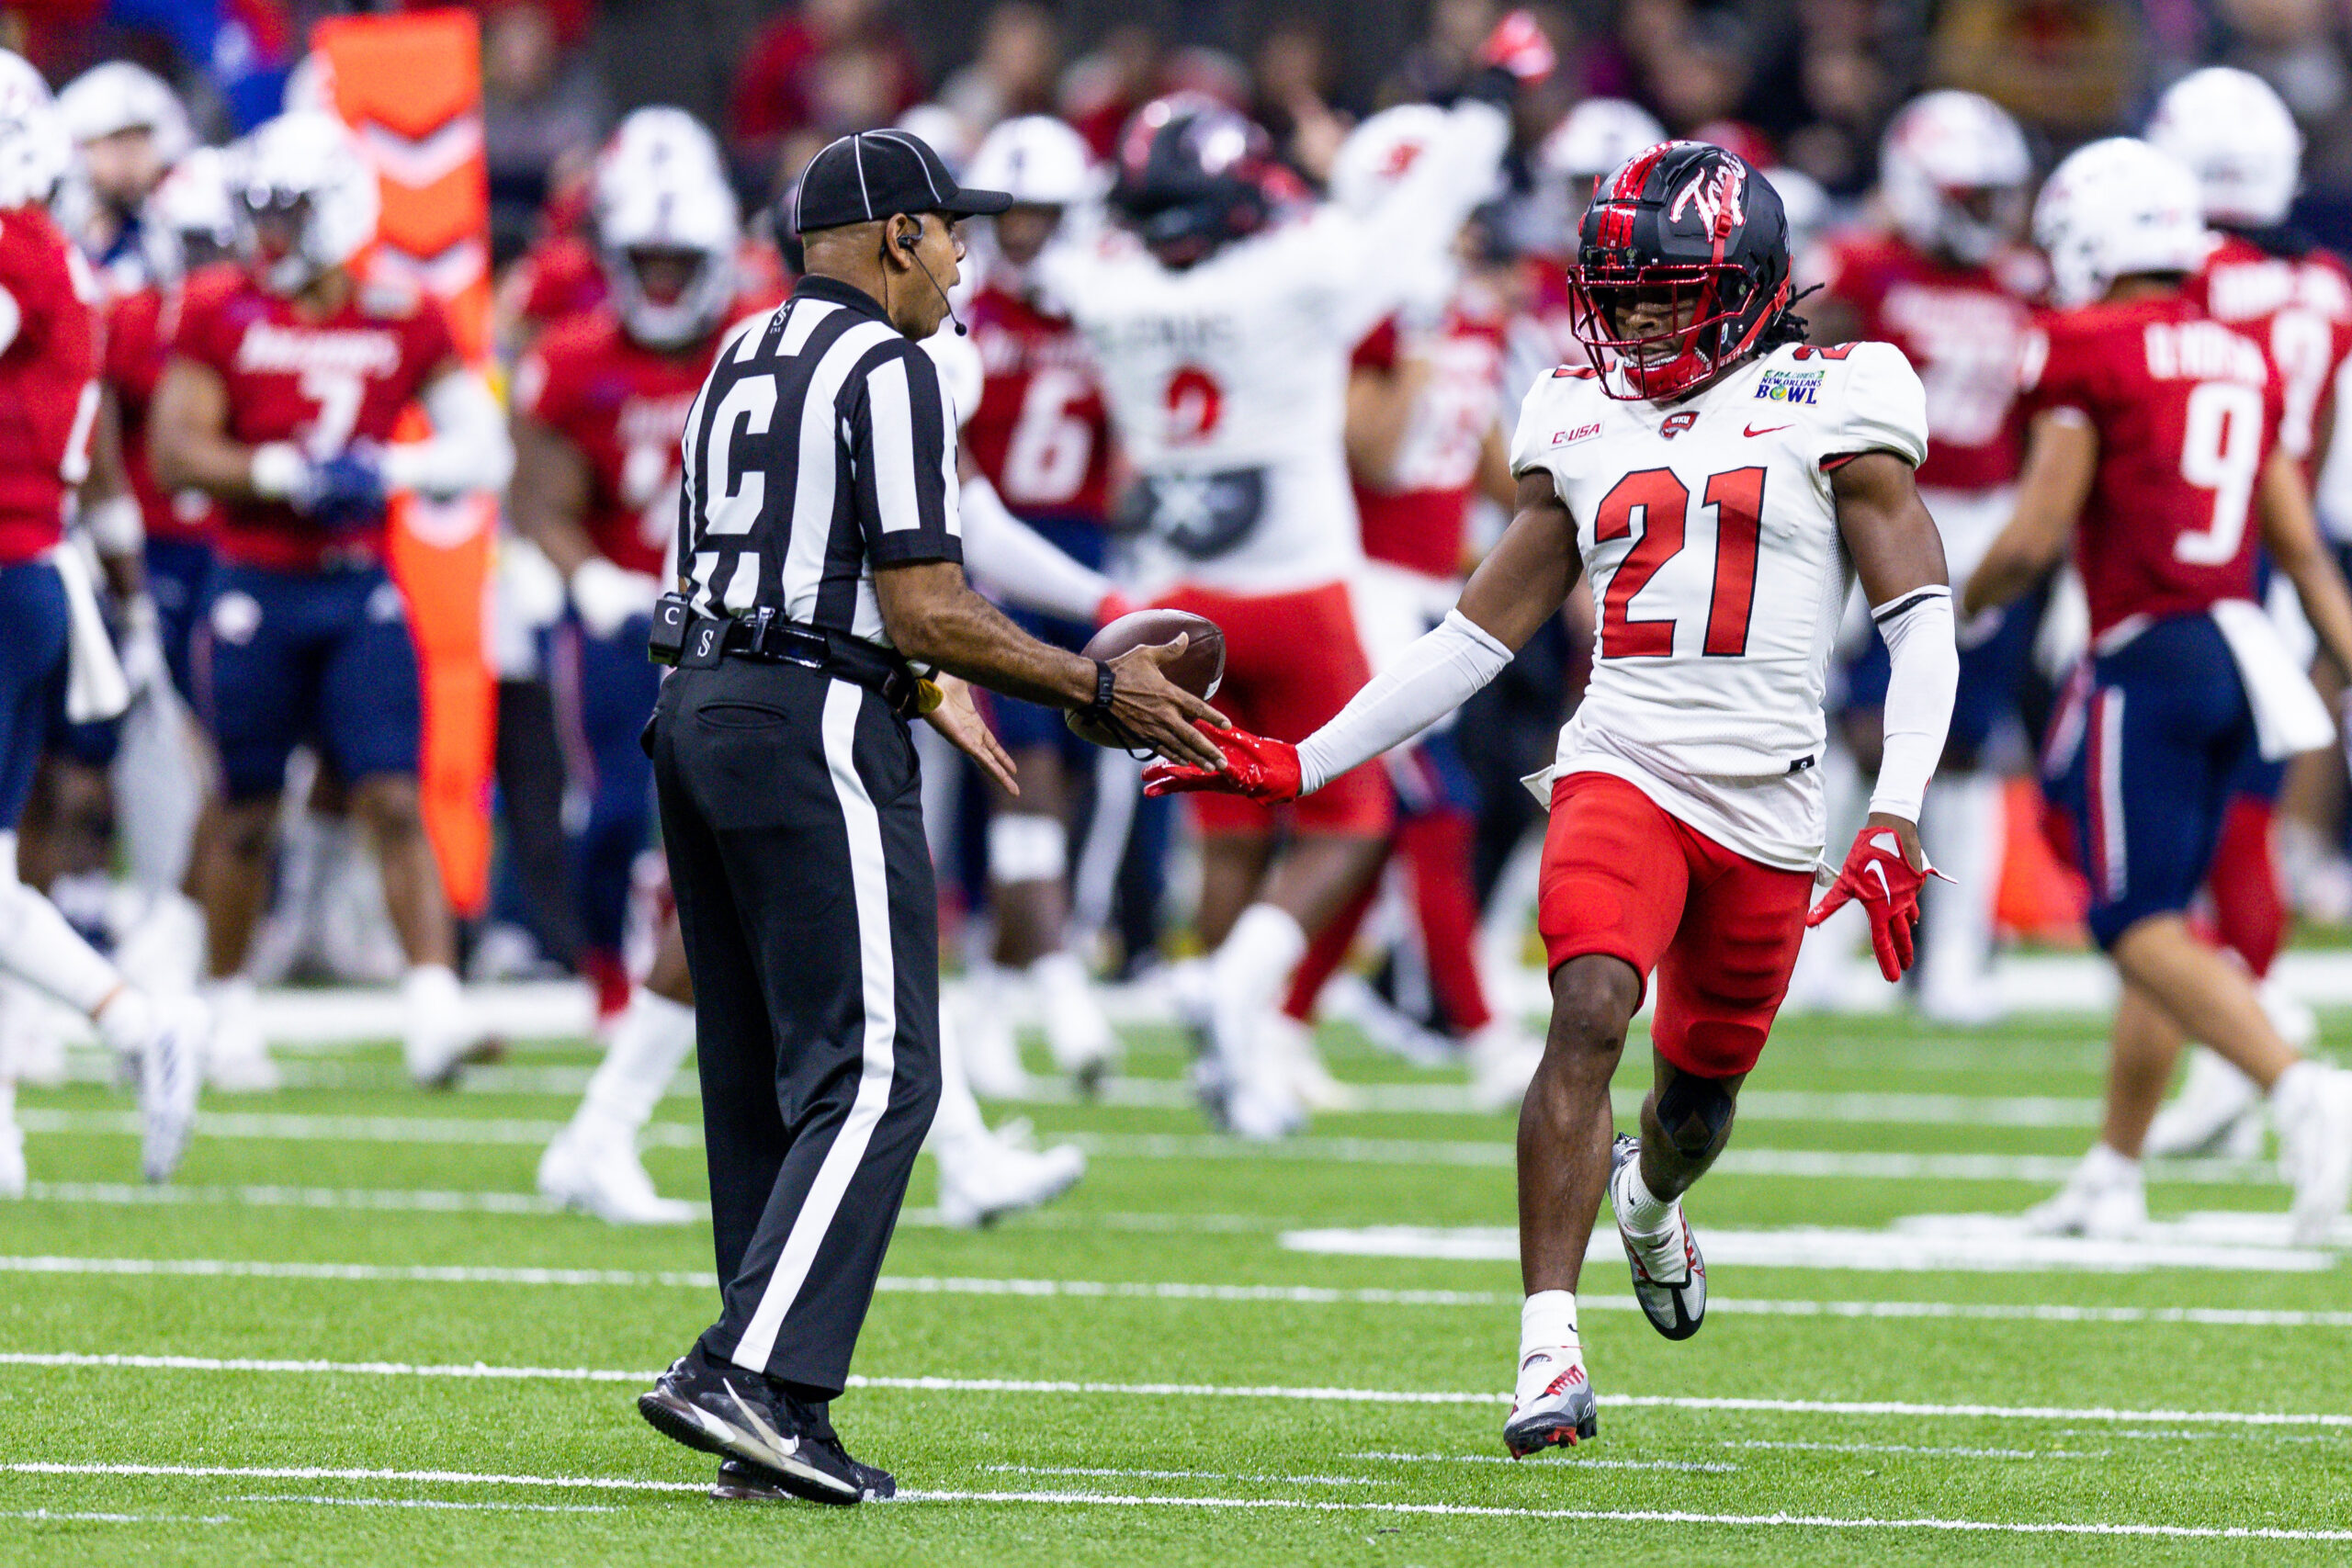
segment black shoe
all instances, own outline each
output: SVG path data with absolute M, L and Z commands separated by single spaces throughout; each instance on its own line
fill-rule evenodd
M 638 1402 L 639 1412 L 655 1429 L 681 1444 L 744 1464 L 786 1494 L 818 1503 L 842 1506 L 895 1495 L 895 1481 L 887 1472 L 857 1462 L 845 1453 L 823 1409 L 782 1393 L 759 1373 L 712 1363 L 698 1345 L 673 1365 Z M 722 1466 L 721 1486 L 733 1483 Z

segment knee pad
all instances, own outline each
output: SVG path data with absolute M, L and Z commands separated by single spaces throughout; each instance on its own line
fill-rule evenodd
M 1004 884 L 1057 881 L 1064 874 L 1067 863 L 1067 833 L 1063 824 L 1056 818 L 1028 813 L 1000 811 L 989 821 L 988 846 L 990 876 Z
M 1724 1089 L 1721 1081 L 1679 1072 L 1665 1093 L 1658 1097 L 1655 1114 L 1669 1139 L 1682 1155 L 1694 1157 L 1706 1154 L 1720 1144 L 1727 1133 L 1735 1110 L 1735 1097 Z

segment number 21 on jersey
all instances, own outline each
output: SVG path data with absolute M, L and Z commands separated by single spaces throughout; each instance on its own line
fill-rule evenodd
M 1600 658 L 1671 658 L 1680 615 L 1634 616 L 1631 604 L 1683 547 L 1692 494 L 1670 468 L 1651 468 L 1626 475 L 1601 500 L 1595 517 L 1594 536 L 1598 543 L 1638 536 L 1610 579 L 1602 602 L 1599 637 Z M 1745 656 L 1755 592 L 1766 469 L 1752 466 L 1716 474 L 1706 480 L 1700 503 L 1715 511 L 1716 542 L 1702 653 L 1708 657 Z

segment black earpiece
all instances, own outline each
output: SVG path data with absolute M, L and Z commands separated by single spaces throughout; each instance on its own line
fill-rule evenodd
M 910 253 L 918 266 L 941 298 L 947 310 L 948 318 L 958 336 L 967 335 L 967 330 L 956 313 L 952 301 L 922 259 L 919 251 L 922 230 L 919 227 L 914 233 L 902 233 L 897 236 L 896 243 L 900 248 Z
M 897 243 L 902 249 L 912 253 L 919 248 L 921 235 L 917 233 L 901 233 L 897 240 Z

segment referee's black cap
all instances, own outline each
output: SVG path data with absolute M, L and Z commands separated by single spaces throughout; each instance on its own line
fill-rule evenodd
M 791 225 L 797 234 L 876 220 L 896 214 L 941 213 L 955 216 L 996 214 L 1012 205 L 1008 193 L 961 187 L 940 155 L 920 137 L 899 130 L 880 130 L 842 136 L 821 149 L 804 170 L 793 202 Z

